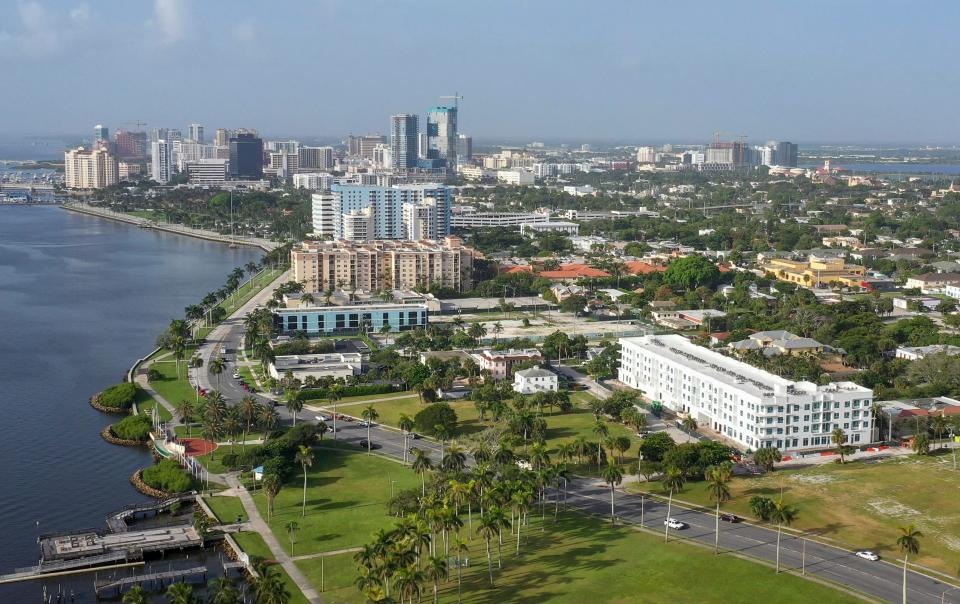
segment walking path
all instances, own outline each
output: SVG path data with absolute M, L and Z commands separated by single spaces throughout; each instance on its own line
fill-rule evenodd
M 344 403 L 340 402 L 337 403 L 337 408 L 361 405 L 365 405 L 396 400 L 404 399 L 417 396 L 417 393 L 406 393 L 393 396 L 359 401 L 353 401 Z M 328 404 L 326 405 L 305 405 L 306 408 L 314 411 L 321 410 L 333 410 L 333 404 Z
M 292 560 L 297 561 L 331 556 L 348 553 L 352 553 L 360 551 L 364 548 L 360 547 L 352 547 L 350 548 L 346 548 L 335 550 L 302 555 L 293 557 Z
M 323 600 L 311 583 L 295 564 L 294 559 L 285 552 L 267 523 L 263 519 L 250 494 L 240 483 L 236 476 L 232 474 L 226 476 L 227 482 L 231 488 L 239 497 L 249 519 L 247 524 L 255 531 L 259 533 L 270 550 L 273 557 L 282 567 L 298 587 L 309 602 L 319 604 L 323 604 Z

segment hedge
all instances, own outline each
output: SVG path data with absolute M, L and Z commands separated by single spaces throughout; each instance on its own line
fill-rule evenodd
M 106 407 L 122 409 L 129 409 L 135 401 L 138 391 L 138 386 L 131 382 L 125 382 L 108 387 L 99 394 L 97 398 L 97 403 L 102 406 Z
M 365 396 L 379 394 L 386 394 L 399 391 L 399 387 L 392 384 L 359 384 L 345 387 L 341 390 L 342 397 Z M 297 395 L 298 399 L 303 400 L 310 400 L 327 399 L 329 396 L 329 389 L 325 388 L 316 388 L 312 389 L 303 389 Z
M 127 440 L 144 441 L 148 439 L 151 428 L 151 421 L 149 417 L 144 415 L 134 415 L 125 418 L 119 422 L 111 426 L 110 430 L 113 435 L 118 438 Z
M 153 466 L 144 469 L 142 473 L 143 482 L 149 486 L 159 490 L 171 493 L 182 493 L 190 490 L 192 485 L 192 480 L 189 474 L 180 467 L 178 463 L 172 460 L 165 459 Z

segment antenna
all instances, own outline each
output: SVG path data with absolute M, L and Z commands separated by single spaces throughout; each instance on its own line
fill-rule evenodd
M 460 96 L 458 92 L 455 92 L 454 95 L 439 96 L 439 98 L 446 100 L 454 100 L 455 109 L 458 109 L 458 101 L 463 99 L 463 96 Z

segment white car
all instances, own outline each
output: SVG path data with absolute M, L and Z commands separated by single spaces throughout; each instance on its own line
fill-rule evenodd
M 232 379 L 239 379 L 243 376 L 237 372 L 235 372 L 232 377 L 234 378 Z
M 670 528 L 678 530 L 686 528 L 686 524 L 673 518 L 667 518 L 663 523 Z
M 315 420 L 326 422 L 331 422 L 333 417 L 325 415 L 321 414 L 319 414 L 315 416 Z
M 866 560 L 873 561 L 877 561 L 880 559 L 879 555 L 872 551 L 868 550 L 861 550 L 854 552 L 856 556 Z

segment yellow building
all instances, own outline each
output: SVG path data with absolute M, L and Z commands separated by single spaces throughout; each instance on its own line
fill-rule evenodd
M 774 258 L 764 262 L 760 267 L 765 271 L 772 274 L 779 280 L 793 283 L 805 287 L 820 287 L 835 283 L 850 287 L 861 287 L 866 268 L 860 265 L 846 264 L 842 258 L 810 256 L 807 261 L 798 261 Z

